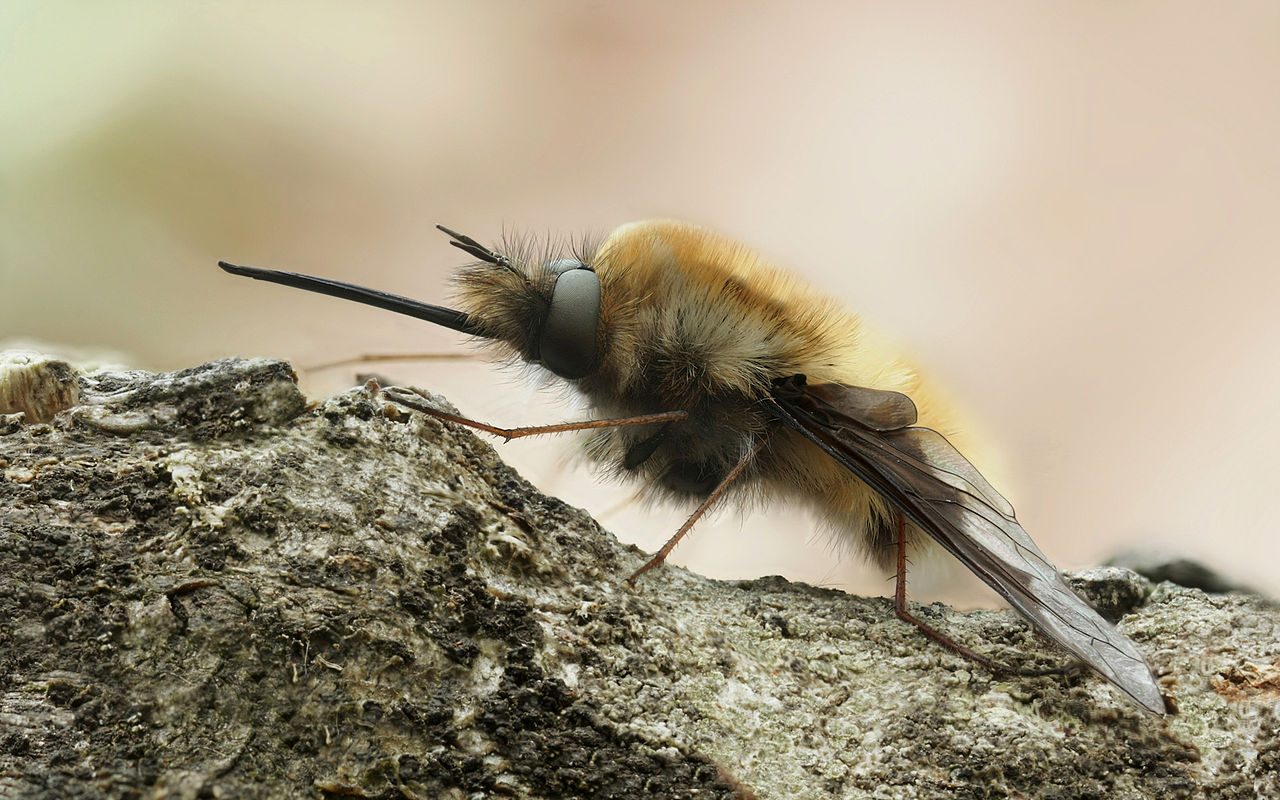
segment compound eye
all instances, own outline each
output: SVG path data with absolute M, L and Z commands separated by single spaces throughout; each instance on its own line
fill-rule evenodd
M 578 259 L 568 258 L 546 262 L 544 266 L 553 275 L 560 275 L 567 271 L 575 269 L 592 269 L 586 264 Z
M 592 370 L 596 359 L 597 333 L 601 304 L 600 282 L 594 271 L 580 261 L 566 259 L 546 264 L 548 268 L 556 271 L 558 266 L 563 265 L 555 284 L 547 316 L 540 338 L 540 359 L 545 366 L 558 376 L 568 379 L 582 378 Z

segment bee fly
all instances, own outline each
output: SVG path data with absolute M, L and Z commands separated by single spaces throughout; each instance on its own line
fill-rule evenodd
M 791 275 L 769 266 L 744 247 L 684 223 L 643 222 L 622 226 L 588 252 L 540 259 L 519 250 L 501 253 L 439 225 L 454 245 L 478 260 L 455 277 L 461 311 L 349 284 L 295 273 L 219 264 L 227 272 L 352 300 L 415 317 L 488 341 L 500 355 L 543 367 L 581 392 L 601 420 L 505 430 L 431 409 L 403 390 L 394 399 L 430 415 L 509 438 L 575 430 L 590 431 L 586 449 L 592 458 L 641 483 L 653 495 L 702 501 L 671 539 L 631 579 L 660 564 L 704 512 L 727 493 L 798 501 L 816 510 L 881 566 L 896 570 L 895 612 L 930 637 L 993 670 L 1008 671 L 909 614 L 905 592 L 907 553 L 932 540 L 954 555 L 1048 637 L 1151 712 L 1165 713 L 1161 692 L 1138 649 L 1074 592 L 1017 521 L 1012 507 L 951 444 L 931 427 L 941 421 L 915 371 L 876 343 L 857 318 Z

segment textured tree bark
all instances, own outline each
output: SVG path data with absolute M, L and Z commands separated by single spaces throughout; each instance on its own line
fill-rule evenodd
M 415 798 L 856 797 L 1248 798 L 1280 795 L 1280 610 L 1254 595 L 1204 593 L 1112 568 L 1081 573 L 1076 584 L 1121 623 L 1148 656 L 1178 714 L 1153 718 L 1094 677 L 1005 678 L 961 660 L 895 619 L 890 603 L 770 578 L 724 583 L 665 566 L 630 588 L 621 581 L 645 556 L 620 544 L 584 513 L 538 493 L 469 432 L 398 408 L 367 387 L 308 405 L 284 362 L 230 359 L 175 373 L 83 372 L 55 361 L 14 357 L 1 370 L 0 465 L 0 797 L 411 797 Z M 1009 611 L 959 612 L 936 604 L 919 610 L 930 622 L 1003 659 L 1053 663 L 1062 657 Z

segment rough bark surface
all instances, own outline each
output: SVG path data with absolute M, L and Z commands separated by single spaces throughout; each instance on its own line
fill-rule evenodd
M 715 798 L 996 798 L 1245 798 L 1280 797 L 1280 611 L 1258 597 L 1154 584 L 1124 569 L 1095 570 L 1075 576 L 1080 589 L 1111 614 L 1146 652 L 1178 714 L 1153 718 L 1093 677 L 996 677 L 928 641 L 894 618 L 890 603 L 771 578 L 723 583 L 667 566 L 630 588 L 622 580 L 645 556 L 619 543 L 584 513 L 539 493 L 469 432 L 395 407 L 367 388 L 308 405 L 284 362 L 230 359 L 175 373 L 80 372 L 61 363 L 12 358 L 0 375 L 14 413 L 0 417 L 0 798 L 110 797 Z M 1008 661 L 1054 663 L 1061 656 L 1009 611 L 958 612 L 936 604 L 918 611 L 936 625 Z

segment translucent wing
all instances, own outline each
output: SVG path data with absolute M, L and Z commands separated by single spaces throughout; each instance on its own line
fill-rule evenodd
M 833 384 L 806 386 L 794 379 L 779 386 L 768 403 L 776 419 L 805 436 L 863 480 L 1006 599 L 1038 629 L 1149 710 L 1164 714 L 1164 701 L 1147 665 L 1133 643 L 1105 620 L 1069 587 L 1055 566 L 1042 553 L 1015 518 L 1013 508 L 944 437 L 931 429 L 912 426 L 916 419 L 914 404 L 900 393 Z

